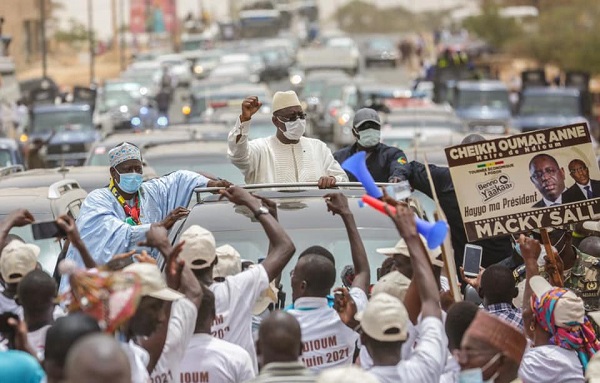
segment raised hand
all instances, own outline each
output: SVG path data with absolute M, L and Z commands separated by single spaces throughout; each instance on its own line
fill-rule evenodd
M 537 260 L 541 252 L 541 246 L 539 241 L 521 234 L 518 241 L 520 248 L 522 256 L 525 262 L 529 261 L 530 262 L 537 263 Z
M 242 112 L 240 116 L 240 121 L 242 122 L 249 121 L 254 114 L 262 107 L 262 102 L 260 102 L 257 96 L 250 96 L 246 97 L 242 103 Z
M 166 230 L 170 230 L 175 223 L 180 219 L 185 217 L 189 214 L 190 210 L 184 207 L 178 207 L 169 213 L 165 219 L 160 222 L 160 226 L 163 226 Z
M 220 190 L 221 198 L 227 198 L 231 202 L 237 205 L 242 205 L 247 206 L 253 210 L 253 211 L 257 209 L 262 205 L 261 201 L 243 188 L 237 186 L 233 186 L 224 190 Z
M 8 215 L 7 219 L 13 227 L 20 227 L 25 226 L 34 222 L 34 218 L 32 214 L 26 209 L 18 209 L 13 211 Z
M 165 245 L 169 245 L 168 235 L 167 228 L 162 225 L 151 224 L 150 229 L 146 233 L 146 240 L 138 243 L 139 246 L 160 248 Z
M 388 205 L 385 205 L 384 207 L 387 213 L 395 224 L 402 238 L 409 238 L 407 237 L 418 235 L 415 219 L 415 215 L 413 211 L 408 207 L 404 205 L 398 204 L 395 208 L 396 210 L 395 215 Z
M 348 327 L 354 328 L 358 324 L 355 318 L 357 311 L 356 305 L 347 288 L 334 288 L 334 309 L 337 311 L 340 318 Z
M 348 199 L 344 194 L 340 193 L 331 193 L 324 196 L 326 203 L 328 211 L 335 215 L 335 214 L 342 215 L 352 214 L 351 213 L 348 203 Z

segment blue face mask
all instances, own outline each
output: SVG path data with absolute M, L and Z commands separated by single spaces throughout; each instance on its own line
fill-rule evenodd
M 137 192 L 141 186 L 143 181 L 143 177 L 142 174 L 136 173 L 126 173 L 122 174 L 117 171 L 120 177 L 120 181 L 118 183 L 119 188 L 126 193 L 133 194 Z

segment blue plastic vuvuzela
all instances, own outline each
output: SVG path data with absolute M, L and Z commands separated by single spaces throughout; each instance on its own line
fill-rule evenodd
M 380 198 L 384 195 L 376 184 L 366 165 L 366 152 L 361 151 L 356 153 L 343 162 L 341 166 L 345 170 L 353 174 L 363 186 L 366 190 L 367 194 L 375 198 Z

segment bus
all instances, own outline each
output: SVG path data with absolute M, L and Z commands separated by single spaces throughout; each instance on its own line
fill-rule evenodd
M 281 26 L 280 17 L 280 11 L 273 9 L 255 9 L 251 10 L 246 10 L 239 12 L 239 21 L 242 38 L 253 38 L 276 37 L 278 36 Z

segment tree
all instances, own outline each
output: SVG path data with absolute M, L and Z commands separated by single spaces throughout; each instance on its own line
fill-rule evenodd
M 63 43 L 71 47 L 76 48 L 80 48 L 89 41 L 89 31 L 85 24 L 80 22 L 75 19 L 69 19 L 69 27 L 66 29 L 60 29 L 55 33 L 54 38 L 58 43 Z M 92 40 L 95 40 L 94 34 L 92 32 Z
M 513 19 L 502 17 L 499 12 L 499 8 L 495 3 L 485 1 L 482 7 L 482 14 L 478 16 L 467 17 L 463 22 L 463 27 L 483 39 L 497 49 L 504 49 L 509 42 L 522 37 L 523 31 L 520 25 Z

